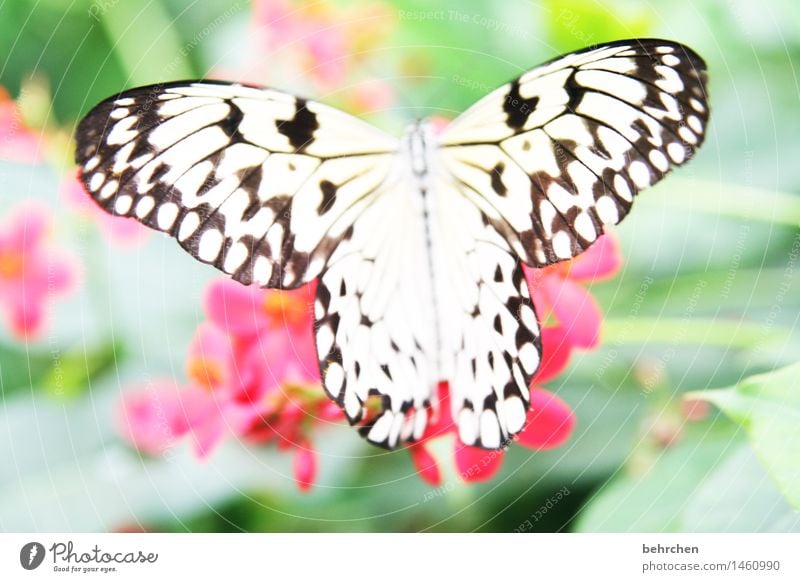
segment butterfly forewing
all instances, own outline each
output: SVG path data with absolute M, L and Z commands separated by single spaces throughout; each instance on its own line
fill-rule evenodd
M 329 107 L 278 92 L 239 85 L 208 82 L 186 82 L 133 89 L 99 104 L 81 123 L 77 132 L 77 157 L 86 189 L 101 206 L 113 214 L 132 217 L 153 228 L 169 233 L 197 259 L 214 265 L 242 283 L 291 289 L 316 277 L 339 240 L 345 237 L 359 207 L 386 177 L 398 141 L 365 123 Z
M 592 244 L 608 225 L 616 224 L 628 213 L 636 193 L 661 179 L 672 167 L 685 163 L 703 141 L 708 114 L 705 84 L 706 75 L 704 61 L 686 46 L 662 40 L 634 40 L 617 42 L 567 55 L 533 70 L 487 96 L 453 122 L 440 137 L 442 160 L 471 198 L 485 210 L 490 221 L 508 240 L 516 253 L 529 265 L 542 266 L 574 257 Z

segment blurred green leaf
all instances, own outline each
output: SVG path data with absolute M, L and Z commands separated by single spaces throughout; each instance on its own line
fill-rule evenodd
M 714 404 L 733 420 L 744 428 L 756 453 L 779 488 L 793 507 L 800 508 L 800 363 L 775 371 L 750 377 L 730 388 L 692 392 L 685 397 L 692 399 L 705 400 Z
M 57 397 L 69 397 L 81 393 L 90 387 L 93 380 L 116 364 L 121 354 L 120 346 L 110 342 L 86 351 L 81 347 L 62 352 L 60 348 L 54 347 L 47 351 L 39 350 L 24 350 L 10 346 L 0 346 L 0 388 L 5 399 L 19 390 L 29 391 L 33 387 L 40 388 L 50 395 Z
M 92 381 L 98 376 L 111 369 L 116 367 L 123 354 L 120 344 L 110 342 L 90 350 L 74 349 L 62 354 L 53 351 L 51 364 L 41 380 L 41 387 L 50 395 L 56 397 L 72 397 L 83 392 L 91 387 Z
M 650 9 L 643 5 L 630 2 L 604 1 L 586 2 L 582 0 L 547 0 L 544 4 L 548 10 L 548 32 L 552 41 L 560 51 L 567 52 L 602 42 L 624 38 L 647 37 L 653 20 L 653 15 Z
M 31 385 L 36 385 L 52 365 L 52 358 L 48 353 L 32 352 L 8 345 L 0 345 L 0 389 L 4 398 L 21 389 L 29 390 Z
M 114 48 L 129 76 L 128 85 L 143 85 L 177 79 L 187 79 L 195 76 L 186 56 L 193 46 L 183 45 L 169 15 L 159 2 L 153 1 L 145 3 L 135 3 L 117 2 L 110 4 L 98 13 L 98 18 L 110 36 L 116 40 Z
M 704 423 L 679 445 L 666 450 L 648 470 L 635 474 L 623 473 L 606 485 L 587 505 L 578 517 L 577 530 L 587 532 L 800 532 L 800 514 L 788 504 L 754 456 L 749 446 L 717 423 Z
M 579 516 L 576 530 L 584 532 L 676 532 L 682 530 L 682 516 L 704 480 L 709 477 L 723 460 L 725 449 L 731 445 L 731 432 L 717 429 L 706 434 L 703 439 L 686 438 L 679 444 L 665 450 L 645 469 L 629 467 L 623 472 L 604 486 L 587 505 Z
M 682 531 L 698 532 L 800 532 L 800 514 L 791 508 L 765 472 L 749 446 L 742 444 L 732 452 L 693 494 L 684 514 Z

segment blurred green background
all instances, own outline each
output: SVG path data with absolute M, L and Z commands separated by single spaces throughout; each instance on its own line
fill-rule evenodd
M 794 0 L 696 0 L 692 2 L 468 0 L 431 3 L 411 0 L 313 3 L 297 15 L 289 2 L 261 3 L 257 10 L 246 1 L 11 0 L 0 4 L 0 83 L 17 99 L 26 123 L 48 141 L 46 164 L 0 163 L 0 213 L 25 197 L 45 200 L 57 210 L 60 241 L 78 254 L 85 268 L 80 292 L 56 306 L 45 339 L 25 346 L 0 331 L 0 530 L 319 531 L 800 531 L 800 376 L 794 368 L 713 397 L 724 410 L 689 411 L 683 393 L 732 386 L 751 375 L 788 366 L 800 360 L 800 264 L 796 252 L 800 222 L 800 8 Z M 173 241 L 152 235 L 143 246 L 120 248 L 107 245 L 92 223 L 65 212 L 57 184 L 72 162 L 70 136 L 78 119 L 98 101 L 127 87 L 162 81 L 210 76 L 267 84 L 336 105 L 395 133 L 416 116 L 455 115 L 488 91 L 542 61 L 589 44 L 628 37 L 662 37 L 687 43 L 708 62 L 712 113 L 707 141 L 692 163 L 641 196 L 631 217 L 617 229 L 626 262 L 621 276 L 592 288 L 606 315 L 601 348 L 574 358 L 568 372 L 547 386 L 574 407 L 579 420 L 572 441 L 552 452 L 511 449 L 500 475 L 489 484 L 463 485 L 452 472 L 438 491 L 419 480 L 405 452 L 373 451 L 347 427 L 329 429 L 317 439 L 321 462 L 318 484 L 305 495 L 295 489 L 288 456 L 229 440 L 209 460 L 197 462 L 186 445 L 168 459 L 143 459 L 118 437 L 114 409 L 124 388 L 164 376 L 181 378 L 187 343 L 203 317 L 199 295 L 216 272 L 189 259 Z M 262 15 L 270 10 L 290 16 L 272 25 Z

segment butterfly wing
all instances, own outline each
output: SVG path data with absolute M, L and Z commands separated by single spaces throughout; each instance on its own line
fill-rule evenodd
M 448 125 L 440 135 L 437 162 L 443 174 L 438 191 L 449 209 L 466 208 L 459 216 L 462 224 L 442 226 L 449 240 L 467 222 L 462 216 L 479 213 L 484 229 L 467 240 L 492 241 L 490 248 L 472 268 L 462 267 L 461 288 L 473 281 L 489 286 L 487 269 L 498 268 L 491 290 L 492 303 L 480 302 L 478 315 L 471 321 L 451 312 L 444 330 L 451 330 L 449 340 L 441 343 L 442 361 L 451 362 L 451 406 L 462 443 L 496 449 L 522 429 L 529 403 L 528 385 L 542 357 L 538 327 L 517 260 L 539 267 L 574 257 L 591 245 L 608 225 L 617 224 L 629 211 L 636 193 L 661 179 L 672 167 L 686 162 L 702 142 L 708 117 L 703 60 L 685 46 L 662 40 L 633 40 L 606 44 L 558 58 L 497 89 Z M 455 249 L 442 264 L 457 264 L 460 250 Z
M 476 206 L 463 196 L 447 173 L 433 173 L 430 193 L 410 191 L 409 186 L 417 182 L 401 158 L 392 177 L 354 224 L 351 236 L 337 246 L 318 282 L 315 305 L 317 349 L 325 388 L 369 442 L 388 448 L 421 438 L 432 418 L 443 413 L 434 391 L 440 380 L 447 380 L 452 388 L 451 400 L 458 402 L 459 437 L 464 443 L 494 449 L 503 446 L 511 436 L 522 428 L 529 400 L 529 382 L 539 363 L 539 330 L 519 260 Z
M 337 243 L 347 237 L 353 221 L 387 176 L 398 141 L 357 119 L 331 108 L 276 91 L 233 84 L 203 81 L 173 83 L 133 89 L 101 103 L 84 118 L 77 129 L 77 160 L 86 189 L 103 208 L 116 215 L 132 217 L 153 228 L 171 234 L 195 258 L 211 264 L 243 283 L 292 289 L 318 276 Z
M 685 163 L 702 142 L 708 117 L 705 63 L 690 49 L 674 42 L 647 39 L 614 42 L 567 55 L 533 70 L 494 91 L 457 118 L 440 136 L 442 162 L 459 183 L 464 195 L 484 211 L 494 227 L 507 239 L 515 253 L 530 266 L 542 266 L 574 257 L 594 242 L 606 226 L 618 223 L 629 211 L 636 193 L 659 180 L 673 167 Z
M 344 410 L 351 424 L 358 424 L 362 435 L 376 445 L 391 449 L 401 441 L 420 439 L 437 405 L 433 396 L 439 373 L 436 358 L 436 312 L 424 224 L 421 220 L 420 197 L 409 187 L 415 183 L 407 165 L 399 161 L 390 177 L 355 223 L 350 237 L 338 245 L 318 281 L 315 308 L 317 349 L 324 386 L 328 393 Z
M 434 170 L 434 210 L 429 213 L 432 237 L 432 253 L 436 276 L 440 375 L 449 382 L 451 414 L 457 425 L 459 438 L 464 444 L 491 449 L 501 448 L 524 427 L 530 398 L 529 385 L 539 365 L 541 348 L 538 324 L 520 262 L 503 236 L 494 228 L 484 212 L 463 194 L 459 184 L 444 168 Z

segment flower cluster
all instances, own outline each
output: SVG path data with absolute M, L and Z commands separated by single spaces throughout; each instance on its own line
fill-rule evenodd
M 316 465 L 311 437 L 316 425 L 341 419 L 340 409 L 328 400 L 321 388 L 312 331 L 311 298 L 314 292 L 313 284 L 294 291 L 260 290 L 226 280 L 212 282 L 206 293 L 205 306 L 208 321 L 200 325 L 188 350 L 187 365 L 188 386 L 178 387 L 172 382 L 162 382 L 155 386 L 130 392 L 124 397 L 120 420 L 126 437 L 140 450 L 152 454 L 162 453 L 178 438 L 191 434 L 197 456 L 206 457 L 227 433 L 254 443 L 271 443 L 281 450 L 293 450 L 295 455 L 295 478 L 301 489 L 306 489 L 313 483 Z
M 72 289 L 77 278 L 77 268 L 72 257 L 54 246 L 49 236 L 52 224 L 50 212 L 45 205 L 30 202 L 23 203 L 11 210 L 0 228 L 0 309 L 4 312 L 13 335 L 21 340 L 32 340 L 41 335 L 46 319 L 47 308 L 51 299 L 65 295 Z
M 315 94 L 323 95 L 337 91 L 350 79 L 351 73 L 364 63 L 370 53 L 394 28 L 395 22 L 392 9 L 378 2 L 363 6 L 337 7 L 325 2 L 306 3 L 289 0 L 257 0 L 253 6 L 253 31 L 258 55 L 273 54 L 283 63 L 292 63 L 291 70 L 303 72 L 303 78 L 311 81 Z M 354 82 L 345 93 L 347 101 L 336 104 L 352 112 L 364 112 L 380 110 L 390 106 L 394 100 L 394 93 L 391 85 L 381 79 Z M 267 82 L 266 73 L 260 72 L 258 64 L 254 64 L 254 69 L 245 74 L 245 80 L 261 83 Z M 269 59 L 270 70 L 275 70 L 274 59 Z
M 207 456 L 226 433 L 254 443 L 270 443 L 295 453 L 295 480 L 303 490 L 313 483 L 316 465 L 312 443 L 313 430 L 323 423 L 342 420 L 341 410 L 327 399 L 321 387 L 312 332 L 313 284 L 294 291 L 260 290 L 219 279 L 206 290 L 205 307 L 208 321 L 200 326 L 188 351 L 187 366 L 188 386 L 180 387 L 169 381 L 127 395 L 122 406 L 122 421 L 127 438 L 141 450 L 153 454 L 163 452 L 175 439 L 191 434 L 198 457 Z M 597 305 L 581 284 L 610 276 L 619 268 L 620 260 L 616 242 L 608 234 L 576 260 L 540 270 L 526 272 L 536 308 L 547 323 L 543 329 L 544 351 L 542 365 L 531 386 L 531 405 L 525 428 L 513 439 L 520 445 L 540 451 L 559 446 L 569 438 L 575 421 L 572 411 L 559 397 L 539 386 L 563 371 L 573 350 L 591 348 L 597 344 L 601 319 Z M 422 440 L 409 447 L 413 463 L 423 480 L 437 486 L 442 480 L 440 466 L 428 447 L 431 440 L 449 435 L 457 443 L 453 454 L 460 477 L 466 481 L 480 481 L 492 478 L 500 468 L 504 453 L 461 445 L 453 436 L 458 432 L 450 414 L 448 384 L 439 384 L 439 417 L 433 419 Z

